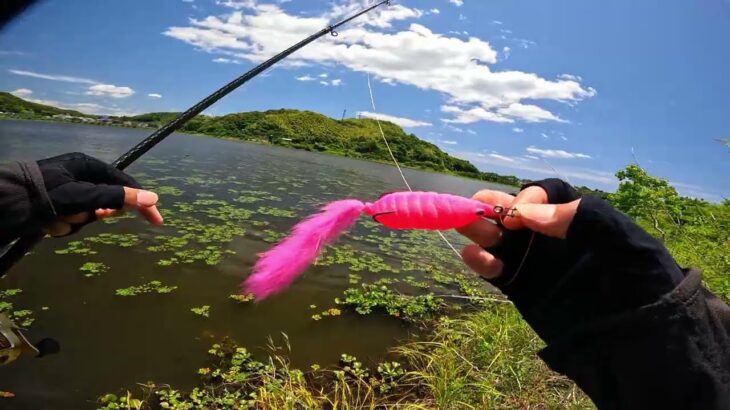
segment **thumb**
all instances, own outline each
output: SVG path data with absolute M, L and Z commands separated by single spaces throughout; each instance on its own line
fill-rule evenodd
M 578 209 L 581 199 L 564 204 L 528 204 L 530 203 L 519 204 L 513 209 L 515 216 L 519 218 L 523 225 L 529 229 L 547 236 L 565 239 L 569 228 Z

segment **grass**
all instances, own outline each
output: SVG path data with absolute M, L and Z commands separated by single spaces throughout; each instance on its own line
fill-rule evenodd
M 512 305 L 496 304 L 475 313 L 456 319 L 443 318 L 437 326 L 430 340 L 408 344 L 395 349 L 399 356 L 404 358 L 411 368 L 407 376 L 409 382 L 418 388 L 421 399 L 416 402 L 425 408 L 453 409 L 512 408 L 583 408 L 592 407 L 590 400 L 568 379 L 551 371 L 535 354 L 544 345 Z

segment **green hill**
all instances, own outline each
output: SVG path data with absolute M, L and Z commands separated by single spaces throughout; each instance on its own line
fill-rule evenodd
M 391 160 L 374 119 L 354 119 L 336 120 L 316 112 L 285 109 L 262 112 L 252 112 L 236 113 L 218 117 L 198 116 L 186 124 L 181 131 L 218 137 L 265 143 L 389 163 Z M 514 186 L 518 186 L 528 181 L 512 176 L 505 176 L 490 172 L 481 172 L 470 162 L 451 156 L 435 145 L 406 132 L 396 124 L 382 121 L 382 125 L 396 159 L 404 166 L 457 175 Z M 76 111 L 60 109 L 27 101 L 4 92 L 0 92 L 0 110 L 13 118 L 34 119 L 48 119 L 56 121 L 75 121 L 79 119 L 53 117 L 57 115 L 66 115 L 74 117 L 85 117 L 84 121 L 97 120 L 96 116 L 86 115 Z M 158 112 L 126 117 L 110 117 L 101 121 L 93 121 L 100 124 L 152 128 L 156 128 L 175 118 L 180 113 L 172 112 Z M 593 191 L 604 196 L 602 191 Z
M 60 109 L 55 107 L 31 102 L 20 98 L 6 92 L 0 92 L 0 112 L 10 113 L 14 114 L 18 117 L 23 118 L 33 119 L 38 117 L 42 117 L 58 115 L 67 115 L 71 116 L 92 118 L 95 117 L 72 110 Z
M 375 120 L 367 119 L 348 119 L 340 121 L 314 112 L 282 109 L 263 112 L 236 113 L 220 117 L 198 117 L 185 126 L 184 131 L 222 137 L 253 141 L 259 141 L 313 151 L 326 152 L 350 157 L 389 162 L 390 158 Z M 479 178 L 480 172 L 476 167 L 467 161 L 452 157 L 433 144 L 422 140 L 412 134 L 407 134 L 397 125 L 387 122 L 381 122 L 395 156 L 403 165 L 441 172 L 446 172 Z
M 336 120 L 315 112 L 285 109 L 262 112 L 248 112 L 231 114 L 219 117 L 198 116 L 183 127 L 182 131 L 220 137 L 267 143 L 307 150 L 391 163 L 390 157 L 375 120 L 369 119 L 354 119 Z M 396 124 L 380 121 L 395 157 L 404 166 L 458 175 L 516 186 L 525 182 L 515 177 L 481 172 L 470 162 L 450 156 L 435 145 L 406 132 Z M 147 126 L 157 127 L 174 118 L 178 113 L 150 113 L 137 116 L 120 118 L 121 121 L 145 124 Z

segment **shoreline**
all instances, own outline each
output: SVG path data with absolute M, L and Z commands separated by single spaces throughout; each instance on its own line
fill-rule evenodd
M 308 150 L 291 146 L 272 144 L 262 140 L 245 140 L 233 137 L 216 136 L 208 134 L 196 133 L 180 131 L 174 133 L 198 137 L 210 138 L 241 143 L 249 143 L 261 146 L 273 147 L 308 152 L 314 154 L 319 154 L 362 161 L 395 167 L 392 161 L 380 160 L 342 155 L 332 151 L 316 151 Z M 97 127 L 107 127 L 142 130 L 155 130 L 158 128 L 149 128 L 128 126 L 111 124 L 93 124 L 81 122 L 67 121 L 61 121 L 45 119 L 31 119 L 0 116 L 0 121 L 22 121 L 37 122 L 59 124 L 67 124 Z M 407 165 L 399 164 L 401 168 L 423 172 L 460 178 L 473 181 L 485 182 L 507 188 L 519 188 L 519 185 L 509 185 L 498 182 L 482 179 L 474 178 L 459 174 L 439 171 L 431 169 L 421 168 Z

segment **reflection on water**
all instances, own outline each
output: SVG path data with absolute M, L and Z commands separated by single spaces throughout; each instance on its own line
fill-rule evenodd
M 373 201 L 380 193 L 403 189 L 396 170 L 391 166 L 299 151 L 185 135 L 174 135 L 127 170 L 144 185 L 159 192 L 166 225 L 153 228 L 132 217 L 87 227 L 81 234 L 67 239 L 46 240 L 3 279 L 0 289 L 21 288 L 23 292 L 9 299 L 17 308 L 32 310 L 34 322 L 27 333 L 33 341 L 49 335 L 62 341 L 62 353 L 40 360 L 24 360 L 0 369 L 0 389 L 14 392 L 18 396 L 10 402 L 14 408 L 93 408 L 97 395 L 151 380 L 187 387 L 195 383 L 195 370 L 203 364 L 208 346 L 226 336 L 262 355 L 269 336 L 281 341 L 281 332 L 290 337 L 294 365 L 333 364 L 344 351 L 371 362 L 382 358 L 390 347 L 409 336 L 410 328 L 401 321 L 382 315 L 361 316 L 347 311 L 338 317 L 315 321 L 312 316 L 331 307 L 344 290 L 360 282 L 371 282 L 385 277 L 400 278 L 399 291 L 418 293 L 428 286 L 441 292 L 455 292 L 448 274 L 462 270 L 460 263 L 433 234 L 418 232 L 390 232 L 364 220 L 288 291 L 261 304 L 239 303 L 229 298 L 248 274 L 257 254 L 265 250 L 297 221 L 327 201 L 349 197 Z M 1 121 L 0 126 L 0 161 L 38 158 L 79 150 L 110 162 L 146 135 L 140 130 L 33 122 Z M 449 176 L 405 170 L 414 189 L 469 195 L 488 184 Z M 154 282 L 171 287 L 169 293 L 150 292 L 134 296 L 117 296 L 117 290 Z M 209 318 L 193 315 L 190 308 L 210 305 Z

